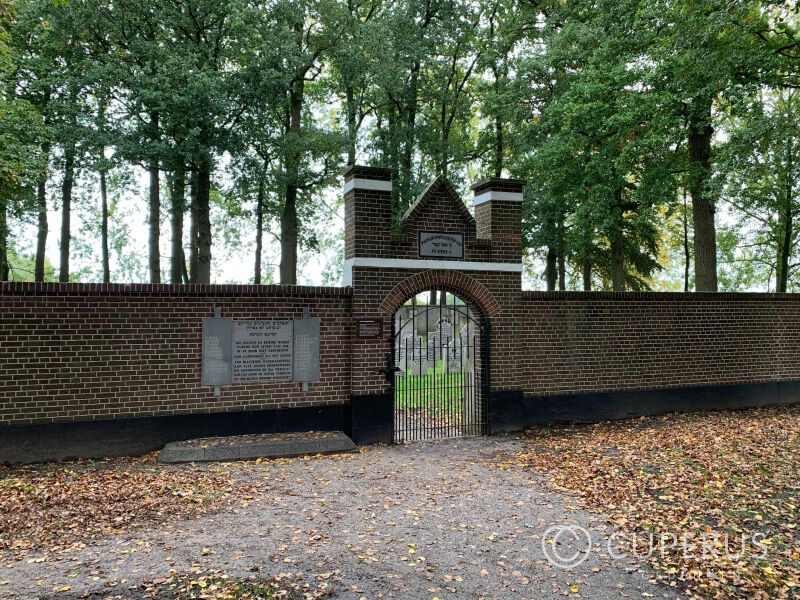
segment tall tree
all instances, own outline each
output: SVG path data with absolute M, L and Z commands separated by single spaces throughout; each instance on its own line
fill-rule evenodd
M 9 45 L 9 29 L 14 25 L 15 17 L 11 5 L 0 4 L 0 282 L 10 278 L 10 237 L 9 218 L 29 212 L 33 204 L 35 187 L 44 166 L 40 149 L 44 143 L 44 133 L 41 116 L 30 103 L 18 96 L 17 79 L 19 57 Z
M 756 94 L 742 115 L 733 114 L 726 125 L 729 135 L 729 141 L 722 150 L 720 162 L 726 173 L 726 198 L 732 206 L 734 212 L 749 228 L 747 245 L 764 247 L 772 256 L 767 262 L 775 278 L 774 291 L 787 292 L 796 262 L 795 255 L 799 238 L 797 221 L 800 209 L 800 98 L 796 90 L 786 89 Z
M 760 84 L 765 55 L 764 50 L 751 31 L 760 27 L 763 19 L 761 2 L 753 0 L 731 4 L 713 0 L 662 3 L 654 0 L 646 6 L 650 27 L 660 33 L 654 40 L 650 55 L 657 65 L 659 76 L 653 79 L 657 88 L 675 99 L 671 108 L 684 120 L 689 162 L 688 185 L 693 215 L 695 284 L 697 291 L 717 291 L 717 257 L 715 216 L 717 208 L 717 191 L 712 184 L 714 172 L 714 139 L 716 112 L 721 101 L 730 102 L 749 93 Z

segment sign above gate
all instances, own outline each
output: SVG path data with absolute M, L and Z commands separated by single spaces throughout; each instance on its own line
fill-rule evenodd
M 464 254 L 464 234 L 459 233 L 419 231 L 419 256 L 433 258 L 463 258 Z

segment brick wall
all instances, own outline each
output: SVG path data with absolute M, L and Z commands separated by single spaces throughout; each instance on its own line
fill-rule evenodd
M 521 354 L 518 363 L 525 393 L 537 396 L 737 384 L 800 380 L 800 296 L 792 294 L 540 292 L 522 292 L 524 321 L 520 324 Z
M 716 400 L 733 392 L 725 387 L 712 399 L 711 387 L 779 383 L 760 396 L 762 402 L 800 401 L 800 296 L 767 294 L 714 294 L 521 292 L 521 181 L 491 179 L 475 185 L 475 219 L 448 182 L 437 178 L 394 230 L 390 227 L 391 177 L 387 169 L 355 167 L 347 174 L 345 265 L 352 287 L 44 284 L 0 283 L 0 425 L 109 420 L 118 425 L 126 417 L 162 417 L 226 412 L 251 414 L 270 409 L 295 409 L 300 429 L 309 410 L 316 419 L 357 422 L 371 431 L 360 439 L 391 440 L 392 408 L 387 379 L 380 371 L 391 353 L 394 313 L 410 296 L 429 289 L 448 290 L 469 303 L 475 314 L 488 318 L 491 325 L 491 418 L 493 431 L 514 430 L 531 423 L 562 417 L 595 419 L 654 411 L 720 405 Z M 304 392 L 298 383 L 224 385 L 220 399 L 201 380 L 202 318 L 211 316 L 217 306 L 225 317 L 244 319 L 285 319 L 303 316 L 304 308 L 321 318 L 321 379 Z M 464 259 L 420 260 L 418 244 L 420 230 L 464 233 Z M 384 319 L 383 336 L 360 339 L 356 334 L 357 319 Z M 748 405 L 759 390 L 740 388 L 738 405 Z M 679 388 L 680 397 L 644 393 Z M 683 392 L 692 388 L 702 390 L 693 397 Z M 631 390 L 636 397 L 618 398 Z
M 350 395 L 350 335 L 351 289 L 343 288 L 264 286 L 40 284 L 0 283 L 0 421 L 1 425 L 250 410 L 348 403 Z M 306 394 L 297 383 L 241 384 L 222 387 L 222 396 L 216 399 L 213 388 L 201 384 L 201 341 L 202 318 L 212 316 L 214 307 L 221 307 L 223 317 L 246 319 L 285 319 L 303 316 L 303 307 L 309 307 L 311 316 L 321 316 L 321 380 L 311 384 Z

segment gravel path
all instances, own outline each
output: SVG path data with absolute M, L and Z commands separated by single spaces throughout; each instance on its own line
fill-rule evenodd
M 396 447 L 369 447 L 363 454 L 306 460 L 298 459 L 211 467 L 228 469 L 263 486 L 264 494 L 241 507 L 196 520 L 174 522 L 171 526 L 139 530 L 42 563 L 16 562 L 0 564 L 0 579 L 10 582 L 0 590 L 0 597 L 20 598 L 139 597 L 143 580 L 169 576 L 170 570 L 218 569 L 233 577 L 291 572 L 329 582 L 337 598 L 445 599 L 450 598 L 544 598 L 570 596 L 589 598 L 679 598 L 678 590 L 650 583 L 650 572 L 633 562 L 614 561 L 606 553 L 606 541 L 611 532 L 598 517 L 578 509 L 576 500 L 549 491 L 537 476 L 511 465 L 501 465 L 502 456 L 522 448 L 514 438 L 485 437 L 420 443 Z M 572 571 L 551 566 L 542 550 L 542 535 L 552 524 L 578 525 L 590 531 L 594 544 L 588 559 Z M 69 592 L 53 594 L 52 590 L 69 586 Z M 561 555 L 570 554 L 564 546 Z

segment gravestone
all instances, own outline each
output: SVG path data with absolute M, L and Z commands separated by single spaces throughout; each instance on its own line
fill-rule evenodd
M 453 339 L 452 330 L 452 324 L 450 320 L 447 316 L 443 316 L 437 320 L 434 333 L 429 335 L 427 346 L 427 356 L 428 360 L 436 361 L 444 356 L 444 350 Z
M 445 361 L 446 370 L 451 373 L 456 372 L 460 372 L 462 368 L 462 346 L 460 340 L 453 339 L 446 347 L 446 363 Z
M 470 329 L 468 325 L 464 325 L 461 329 L 459 334 L 460 350 L 463 369 L 466 372 L 474 370 L 474 354 L 475 350 L 470 337 Z
M 410 362 L 412 375 L 426 375 L 429 365 L 423 347 L 423 338 L 415 332 L 411 337 L 407 338 L 406 343 L 406 351 L 405 355 L 406 365 L 407 369 Z
M 397 339 L 394 350 L 395 366 L 400 370 L 396 372 L 396 376 L 403 377 L 407 374 L 407 372 L 409 361 L 408 353 L 410 350 L 409 340 L 413 337 L 414 333 L 405 333 Z

